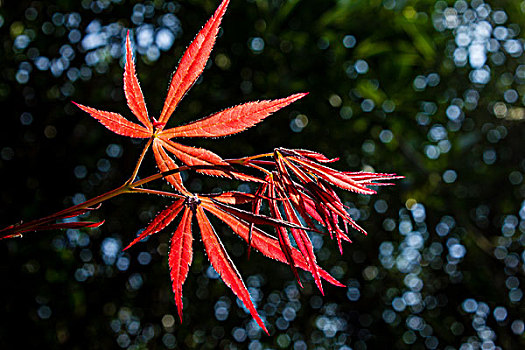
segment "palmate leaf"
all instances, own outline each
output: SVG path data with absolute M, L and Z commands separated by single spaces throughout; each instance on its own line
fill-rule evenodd
M 135 69 L 129 30 L 126 37 L 125 53 L 126 59 L 124 75 L 124 92 L 128 106 L 141 124 L 134 123 L 117 113 L 103 111 L 75 103 L 78 107 L 91 115 L 110 130 L 120 135 L 136 138 L 152 138 L 153 152 L 158 167 L 161 172 L 176 170 L 178 166 L 168 153 L 188 166 L 217 166 L 217 169 L 201 169 L 196 171 L 204 174 L 236 179 L 251 182 L 262 182 L 261 178 L 228 168 L 230 164 L 213 152 L 205 149 L 183 145 L 171 139 L 181 137 L 202 137 L 206 138 L 233 135 L 255 125 L 274 112 L 305 96 L 306 93 L 295 94 L 282 99 L 249 102 L 221 111 L 210 116 L 182 126 L 164 130 L 165 125 L 180 101 L 202 72 L 213 48 L 222 18 L 230 1 L 223 0 L 213 15 L 207 22 L 184 53 L 172 78 L 161 114 L 158 121 L 149 116 Z M 179 175 L 174 174 L 165 178 L 178 192 L 188 194 Z
M 189 196 L 177 200 L 157 215 L 141 234 L 130 243 L 125 249 L 127 249 L 144 238 L 166 228 L 183 211 L 182 217 L 176 229 L 171 238 L 169 257 L 169 264 L 173 290 L 179 316 L 182 322 L 182 287 L 187 277 L 193 256 L 192 247 L 193 237 L 191 225 L 193 216 L 196 218 L 209 261 L 225 283 L 241 300 L 257 323 L 264 331 L 268 332 L 254 305 L 238 271 L 230 259 L 225 249 L 205 213 L 206 210 L 232 228 L 232 230 L 244 240 L 248 239 L 249 231 L 253 230 L 253 246 L 266 256 L 279 261 L 288 263 L 311 273 L 318 278 L 322 278 L 335 285 L 344 286 L 316 264 L 315 258 L 305 257 L 304 253 L 291 245 L 289 240 L 286 245 L 287 249 L 283 251 L 283 243 L 256 227 L 250 228 L 251 223 L 263 223 L 275 226 L 302 228 L 297 218 L 297 223 L 288 223 L 284 221 L 269 217 L 265 220 L 263 215 L 245 214 L 241 209 L 232 213 L 228 212 L 232 207 L 225 205 L 209 197 Z M 229 202 L 233 198 L 235 203 L 255 198 L 234 192 L 214 196 Z M 245 220 L 236 216 L 241 215 Z M 320 281 L 318 285 L 322 290 Z
M 287 205 L 291 204 L 300 214 L 309 227 L 313 226 L 307 218 L 311 217 L 326 227 L 332 238 L 336 238 L 341 254 L 342 252 L 342 240 L 352 242 L 347 235 L 347 226 L 350 226 L 366 235 L 366 231 L 355 222 L 346 210 L 344 205 L 333 189 L 328 185 L 331 184 L 349 190 L 363 194 L 374 194 L 375 191 L 366 187 L 373 184 L 371 179 L 380 180 L 393 177 L 400 178 L 392 174 L 387 174 L 388 176 L 377 176 L 367 175 L 362 177 L 363 181 L 354 180 L 351 173 L 346 173 L 315 163 L 317 160 L 327 163 L 332 161 L 323 155 L 309 151 L 301 150 L 275 149 L 274 159 L 277 172 L 272 173 L 272 178 L 279 190 L 288 195 L 285 201 Z M 292 215 L 286 220 L 294 222 L 292 208 L 288 208 L 288 214 Z M 271 214 L 279 218 L 279 213 L 274 209 Z M 339 220 L 344 224 L 345 232 L 340 227 Z M 308 254 L 307 249 L 301 249 L 302 254 Z M 296 235 L 295 239 L 300 241 L 303 237 Z M 269 204 L 273 205 L 270 199 Z
M 212 151 L 179 143 L 172 139 L 197 137 L 210 138 L 227 136 L 241 132 L 257 124 L 273 113 L 307 95 L 300 93 L 279 99 L 248 102 L 181 126 L 165 129 L 166 124 L 181 100 L 202 72 L 213 48 L 222 18 L 228 5 L 229 0 L 223 0 L 213 15 L 197 35 L 183 55 L 171 81 L 163 108 L 158 121 L 149 116 L 135 69 L 129 33 L 126 38 L 126 61 L 124 75 L 124 90 L 127 104 L 139 123 L 132 122 L 117 113 L 107 112 L 77 104 L 81 108 L 115 133 L 125 136 L 150 139 L 140 159 L 151 144 L 157 166 L 162 173 L 178 169 L 179 161 L 204 174 L 261 183 L 262 190 L 253 195 L 231 192 L 215 195 L 194 195 L 186 189 L 179 173 L 166 174 L 165 179 L 183 196 L 147 189 L 141 190 L 179 197 L 172 205 L 160 212 L 138 237 L 133 240 L 125 249 L 170 225 L 182 211 L 182 216 L 171 238 L 169 257 L 170 274 L 179 317 L 182 321 L 182 287 L 187 277 L 193 256 L 192 245 L 193 240 L 192 219 L 196 218 L 209 260 L 224 281 L 241 300 L 260 327 L 267 330 L 254 305 L 238 271 L 233 264 L 206 215 L 207 211 L 231 227 L 234 232 L 266 256 L 290 265 L 300 285 L 297 268 L 310 272 L 322 293 L 321 278 L 335 285 L 343 286 L 317 265 L 312 244 L 305 230 L 316 230 L 312 220 L 317 220 L 337 235 L 338 242 L 349 237 L 338 226 L 338 220 L 354 225 L 339 198 L 324 182 L 361 193 L 375 193 L 368 187 L 385 178 L 365 173 L 358 175 L 338 171 L 319 164 L 334 162 L 320 153 L 304 150 L 293 150 L 281 149 L 275 152 L 278 171 L 269 172 L 263 169 L 273 163 L 257 159 L 252 162 L 241 163 L 223 159 Z M 274 175 L 278 181 L 268 181 L 236 170 L 231 164 L 251 166 L 255 170 Z M 277 233 L 277 238 L 269 235 L 253 225 L 272 225 Z M 263 200 L 269 201 L 272 216 L 260 215 L 259 209 Z M 234 205 L 253 203 L 253 212 L 240 209 Z M 297 245 L 292 245 L 288 230 L 292 233 Z

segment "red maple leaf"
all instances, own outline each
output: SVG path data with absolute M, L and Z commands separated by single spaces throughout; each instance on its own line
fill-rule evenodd
M 229 164 L 218 155 L 206 149 L 189 146 L 173 141 L 173 138 L 212 138 L 226 136 L 241 132 L 257 124 L 274 112 L 305 96 L 307 93 L 299 93 L 280 99 L 249 102 L 229 108 L 188 124 L 167 129 L 165 127 L 179 103 L 201 74 L 213 48 L 222 18 L 230 0 L 223 0 L 213 15 L 200 31 L 185 52 L 172 78 L 162 111 L 158 119 L 149 116 L 135 70 L 130 40 L 128 31 L 126 42 L 126 60 L 124 76 L 124 90 L 128 106 L 140 123 L 132 122 L 117 113 L 103 111 L 75 103 L 80 108 L 88 113 L 110 130 L 120 135 L 136 138 L 152 139 L 154 156 L 160 171 L 165 172 L 178 167 L 169 154 L 189 166 L 221 166 L 228 169 Z M 228 171 L 216 169 L 204 169 L 199 171 L 205 174 L 232 177 L 247 181 L 257 181 L 257 178 L 232 170 Z M 166 178 L 179 192 L 189 194 L 183 185 L 179 174 L 173 174 Z
M 192 231 L 192 220 L 194 216 L 197 221 L 208 258 L 214 268 L 224 281 L 241 300 L 257 323 L 267 334 L 268 332 L 251 299 L 248 291 L 240 275 L 225 249 L 220 239 L 210 222 L 205 212 L 210 213 L 228 225 L 238 236 L 247 241 L 251 234 L 251 245 L 267 257 L 293 265 L 294 269 L 299 268 L 310 272 L 315 271 L 316 280 L 322 278 L 335 285 L 344 286 L 316 264 L 315 259 L 305 258 L 301 250 L 295 248 L 288 242 L 284 251 L 282 241 L 287 234 L 277 239 L 256 228 L 251 228 L 251 223 L 262 225 L 270 225 L 280 229 L 305 230 L 299 222 L 288 222 L 278 219 L 255 214 L 227 205 L 232 204 L 247 203 L 255 197 L 237 192 L 227 192 L 219 195 L 207 196 L 182 196 L 158 214 L 144 230 L 125 249 L 129 248 L 146 237 L 160 231 L 172 223 L 182 210 L 182 217 L 171 238 L 169 257 L 170 272 L 175 300 L 180 319 L 182 320 L 182 286 L 186 279 L 193 256 L 192 244 L 193 240 Z
M 370 186 L 383 186 L 392 184 L 379 181 L 398 179 L 404 178 L 395 174 L 389 174 L 362 172 L 345 172 L 339 171 L 322 164 L 336 161 L 313 151 L 279 148 L 274 151 L 272 161 L 256 159 L 249 157 L 238 163 L 248 166 L 252 166 L 267 172 L 266 182 L 260 185 L 256 193 L 256 198 L 253 202 L 252 211 L 258 214 L 264 198 L 268 200 L 271 215 L 279 219 L 286 220 L 293 223 L 300 223 L 299 217 L 305 221 L 308 227 L 316 227 L 312 220 L 327 228 L 331 237 L 337 238 L 339 248 L 342 254 L 342 240 L 352 242 L 348 236 L 348 225 L 360 232 L 366 234 L 365 230 L 358 225 L 348 212 L 346 207 L 334 190 L 331 185 L 350 191 L 367 195 L 371 195 L 377 193 Z M 297 229 L 291 229 L 292 236 L 301 252 L 310 264 L 312 273 L 319 288 L 322 292 L 321 280 L 316 276 L 315 265 L 315 257 L 312 250 L 311 242 L 305 232 Z M 283 237 L 282 243 L 284 251 L 288 250 L 289 241 Z M 277 236 L 285 236 L 282 228 L 278 228 Z M 285 216 L 281 215 L 280 202 Z M 270 171 L 262 167 L 272 167 Z M 343 228 L 339 227 L 342 222 Z
M 274 112 L 305 96 L 304 92 L 280 99 L 249 102 L 229 108 L 188 124 L 166 129 L 167 123 L 181 100 L 202 73 L 214 45 L 221 21 L 230 0 L 223 0 L 213 15 L 199 32 L 184 54 L 172 78 L 163 108 L 158 119 L 151 117 L 148 113 L 145 102 L 135 70 L 129 33 L 126 39 L 126 60 L 124 76 L 124 91 L 128 106 L 137 119 L 138 123 L 130 121 L 117 113 L 103 111 L 75 103 L 80 108 L 89 114 L 110 130 L 120 135 L 136 138 L 151 139 L 146 148 L 151 144 L 156 162 L 160 171 L 165 172 L 177 169 L 178 166 L 172 156 L 188 166 L 201 167 L 198 171 L 205 174 L 232 177 L 243 180 L 262 182 L 259 178 L 234 170 L 229 163 L 216 154 L 205 149 L 184 145 L 172 139 L 179 138 L 211 138 L 227 136 L 243 131 L 257 124 Z M 172 236 L 169 263 L 178 312 L 182 319 L 182 286 L 187 276 L 192 259 L 192 237 L 191 223 L 194 216 L 197 220 L 209 260 L 225 282 L 243 302 L 259 325 L 266 331 L 264 325 L 251 301 L 247 290 L 205 214 L 203 208 L 222 219 L 230 225 L 235 225 L 234 231 L 239 230 L 247 234 L 249 225 L 242 219 L 226 211 L 218 211 L 221 203 L 239 204 L 244 195 L 237 193 L 224 194 L 214 198 L 196 197 L 185 188 L 178 172 L 165 177 L 182 196 L 166 209 L 159 213 L 151 223 L 127 248 L 146 237 L 159 231 L 171 223 L 182 210 L 182 217 L 178 226 Z M 266 246 L 255 245 L 265 254 L 277 260 L 283 260 L 279 250 L 267 248 L 274 242 L 268 237 L 256 230 L 256 237 L 261 237 Z M 269 223 L 278 226 L 283 224 L 278 220 L 250 217 L 248 212 L 249 217 L 258 224 Z M 284 256 L 289 257 L 294 253 L 297 260 L 299 254 L 291 252 L 289 248 Z M 325 273 L 324 277 L 337 284 L 338 282 Z M 299 260 L 299 267 L 305 268 L 308 264 Z M 293 260 L 288 259 L 289 263 L 295 267 Z

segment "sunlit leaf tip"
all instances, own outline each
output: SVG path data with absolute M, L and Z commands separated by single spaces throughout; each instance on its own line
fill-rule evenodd
M 108 129 L 120 135 L 125 136 L 137 138 L 148 138 L 151 136 L 151 132 L 144 127 L 140 125 L 133 123 L 126 119 L 121 115 L 117 113 L 104 111 L 82 105 L 73 101 L 71 102 L 84 111 L 88 113 L 97 120 Z
M 161 114 L 157 122 L 166 124 L 170 117 L 180 101 L 195 82 L 202 72 L 206 64 L 215 43 L 216 38 L 222 18 L 226 10 L 229 0 L 223 0 L 213 15 L 199 32 L 185 52 L 179 63 L 178 67 L 172 78 Z
M 149 118 L 144 99 L 137 76 L 136 77 L 135 65 L 132 52 L 130 37 L 130 31 L 128 30 L 126 38 L 126 53 L 125 60 L 124 83 L 124 90 L 127 103 L 131 111 L 137 118 L 150 132 L 154 129 Z

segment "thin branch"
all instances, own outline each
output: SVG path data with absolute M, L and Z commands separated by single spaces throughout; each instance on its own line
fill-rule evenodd
M 138 173 L 140 167 L 147 151 L 151 145 L 153 140 L 153 137 L 149 139 L 142 152 L 137 162 L 134 170 L 131 176 L 127 182 L 125 183 L 127 184 L 131 184 L 135 180 Z
M 150 189 L 140 188 L 133 188 L 130 193 L 138 193 L 151 194 L 166 197 L 181 198 L 185 198 L 186 196 L 170 192 L 163 191 Z
M 225 161 L 231 164 L 235 164 L 246 165 L 247 162 L 257 159 L 262 158 L 268 157 L 272 157 L 273 155 L 273 153 L 264 153 L 266 154 L 261 154 L 257 155 L 244 157 L 232 159 L 226 159 Z
M 182 166 L 176 169 L 171 170 L 155 174 L 140 180 L 129 183 L 129 180 L 122 185 L 114 189 L 86 201 L 45 217 L 23 223 L 22 222 L 8 226 L 0 230 L 0 239 L 16 237 L 25 232 L 38 230 L 46 225 L 60 219 L 69 218 L 78 215 L 77 212 L 84 210 L 88 210 L 98 205 L 107 200 L 123 194 L 136 193 L 145 193 L 180 198 L 185 197 L 178 194 L 141 188 L 139 187 L 148 183 L 182 171 L 189 170 L 216 169 L 232 170 L 227 166 L 201 165 L 203 166 Z M 136 176 L 141 160 L 137 164 L 132 177 Z M 149 146 L 148 142 L 141 155 L 142 159 Z

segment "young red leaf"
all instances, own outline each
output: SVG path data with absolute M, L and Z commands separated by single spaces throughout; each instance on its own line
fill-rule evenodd
M 255 194 L 256 199 L 252 204 L 252 213 L 258 215 L 260 212 L 261 207 L 262 203 L 262 197 L 266 191 L 268 186 L 268 182 L 271 178 L 272 177 L 268 174 L 265 178 L 265 182 L 260 185 Z M 250 228 L 248 238 L 248 250 L 247 255 L 249 260 L 249 258 L 251 253 L 252 239 L 252 232 L 254 225 L 254 223 L 250 223 Z
M 279 169 L 280 173 L 278 177 L 284 186 L 290 193 L 290 199 L 298 211 L 302 214 L 305 219 L 307 218 L 306 212 L 327 228 L 332 238 L 335 233 L 341 253 L 342 251 L 341 239 L 352 242 L 343 231 L 338 227 L 338 218 L 341 217 L 345 223 L 349 223 L 353 227 L 361 232 L 365 232 L 350 216 L 346 211 L 340 199 L 332 188 L 323 184 L 323 180 L 316 178 L 316 183 L 304 170 L 311 170 L 306 167 L 299 168 L 300 165 L 295 165 L 289 160 L 295 160 L 295 157 L 282 157 L 280 153 L 276 151 L 276 163 Z M 288 169 L 292 171 L 294 175 L 298 177 L 302 184 L 295 183 L 289 178 Z
M 146 237 L 160 231 L 170 224 L 175 218 L 181 210 L 184 203 L 184 198 L 176 201 L 167 208 L 159 213 L 151 222 L 141 233 L 138 237 L 137 237 L 126 247 L 123 249 L 126 250 L 132 246 Z
M 182 296 L 182 286 L 186 280 L 193 256 L 192 251 L 192 242 L 193 240 L 191 227 L 192 217 L 192 211 L 190 207 L 186 207 L 181 220 L 177 229 L 171 238 L 171 245 L 169 255 L 169 260 L 170 274 L 172 282 L 172 288 L 175 295 L 175 300 L 180 320 L 182 321 L 182 311 L 183 307 Z
M 148 130 L 152 131 L 153 127 L 148 115 L 142 91 L 141 90 L 139 82 L 136 75 L 134 62 L 131 47 L 130 36 L 128 31 L 126 39 L 126 59 L 124 77 L 124 91 L 129 108 L 138 119 Z
M 185 125 L 165 130 L 161 133 L 165 138 L 182 137 L 218 137 L 230 135 L 243 131 L 257 124 L 274 112 L 307 95 L 307 93 L 298 93 L 282 99 L 250 102 L 226 109 L 220 112 Z
M 253 202 L 256 198 L 256 196 L 252 194 L 241 192 L 233 191 L 225 192 L 220 194 L 216 194 L 206 195 L 206 197 L 211 198 L 222 203 L 232 205 L 236 205 L 249 203 Z
M 294 228 L 312 231 L 317 231 L 315 228 L 305 227 L 298 225 L 282 220 L 263 215 L 256 214 L 231 206 L 225 204 L 210 198 L 216 205 L 224 211 L 231 213 L 236 216 L 251 223 L 261 225 L 270 225 L 274 227 L 283 227 Z
M 336 170 L 313 162 L 305 159 L 301 159 L 294 157 L 289 157 L 290 160 L 302 166 L 319 177 L 343 189 L 363 194 L 375 194 L 376 191 L 369 189 L 353 180 L 351 176 L 349 176 L 342 172 Z
M 247 242 L 251 230 L 252 234 L 252 241 L 253 247 L 267 257 L 271 258 L 284 263 L 288 262 L 280 247 L 279 241 L 256 227 L 251 228 L 249 223 L 230 214 L 220 209 L 212 203 L 202 201 L 201 206 L 225 223 L 238 235 Z M 306 261 L 301 253 L 297 249 L 292 247 L 292 256 L 296 266 L 306 271 L 311 271 Z M 337 286 L 344 286 L 325 271 L 319 267 L 319 273 L 321 277 L 330 283 Z
M 366 231 L 357 224 L 351 217 L 347 212 L 344 207 L 339 198 L 335 196 L 335 192 L 328 191 L 326 187 L 320 186 L 316 184 L 311 183 L 306 186 L 317 199 L 318 203 L 321 203 L 321 205 L 328 209 L 328 213 L 326 217 L 330 218 L 331 215 L 335 214 L 348 223 L 355 229 L 361 232 L 366 235 Z M 337 226 L 337 222 L 332 219 L 334 226 Z M 332 228 L 332 232 L 336 230 L 335 228 Z
M 117 113 L 102 111 L 73 102 L 77 106 L 84 111 L 88 113 L 102 124 L 107 128 L 112 131 L 120 135 L 138 138 L 148 138 L 151 136 L 151 132 L 144 127 L 129 121 Z
M 394 185 L 391 183 L 372 183 L 372 181 L 378 181 L 398 179 L 402 179 L 405 177 L 394 174 L 381 173 L 359 172 L 344 172 L 344 174 L 352 177 L 356 182 L 361 183 L 366 183 L 367 187 L 368 186 Z
M 283 152 L 289 152 L 292 154 L 298 155 L 317 161 L 321 163 L 329 163 L 334 162 L 339 160 L 339 157 L 331 159 L 328 158 L 324 155 L 320 153 L 308 150 L 298 149 L 293 150 L 287 149 L 279 149 Z
M 268 331 L 253 304 L 248 291 L 245 286 L 237 270 L 232 262 L 215 232 L 201 206 L 197 206 L 196 215 L 201 232 L 203 242 L 209 259 L 213 267 L 225 282 L 239 298 L 248 309 L 250 313 L 260 327 L 268 334 Z
M 322 295 L 324 295 L 321 280 L 319 274 L 318 267 L 313 249 L 312 243 L 309 237 L 305 231 L 296 229 L 291 229 L 292 235 L 299 249 L 305 258 L 310 268 L 310 271 Z M 283 201 L 283 205 L 287 220 L 296 224 L 300 225 L 301 223 L 297 215 L 291 205 L 288 201 Z
M 275 226 L 279 242 L 281 249 L 285 256 L 288 263 L 291 268 L 294 275 L 299 285 L 302 286 L 292 255 L 291 248 L 291 243 L 289 238 L 287 229 L 282 226 Z M 282 221 L 283 219 L 275 200 L 276 195 L 273 181 L 269 182 L 268 190 L 270 198 L 273 198 L 269 202 L 270 211 L 273 217 L 277 219 Z
M 165 125 L 182 98 L 191 87 L 202 72 L 206 64 L 215 42 L 216 38 L 222 18 L 226 10 L 229 0 L 223 0 L 213 15 L 200 31 L 185 52 L 174 75 L 173 75 L 163 109 L 158 122 Z

